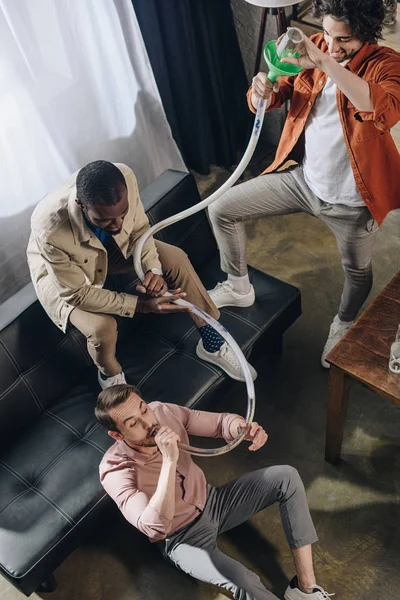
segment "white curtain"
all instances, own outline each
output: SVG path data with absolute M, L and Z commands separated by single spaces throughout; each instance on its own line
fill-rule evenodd
M 92 160 L 101 159 L 126 163 L 136 172 L 140 187 L 145 186 L 167 168 L 186 170 L 169 128 L 133 8 L 130 0 L 0 0 L 0 293 L 0 303 L 29 281 L 25 252 L 29 231 L 29 220 L 32 210 L 39 200 L 76 170 Z

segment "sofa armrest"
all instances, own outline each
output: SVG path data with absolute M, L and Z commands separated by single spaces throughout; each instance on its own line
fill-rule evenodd
M 176 189 L 187 177 L 193 179 L 192 175 L 186 172 L 176 171 L 178 170 L 168 169 L 153 181 L 140 192 L 141 200 L 143 204 L 145 211 L 149 211 L 153 208 L 161 201 Z M 193 201 L 194 204 L 200 201 L 200 198 L 196 185 L 192 191 Z
M 1 304 L 0 317 L 0 331 L 6 328 L 9 324 L 15 320 L 31 305 L 38 299 L 32 283 L 29 283 Z
M 141 199 L 151 225 L 155 224 L 200 202 L 201 200 L 193 175 L 174 170 L 166 170 L 158 178 L 141 191 Z M 217 248 L 214 237 L 204 210 L 161 231 L 155 235 L 157 239 L 182 248 L 189 256 L 195 269 L 215 255 Z

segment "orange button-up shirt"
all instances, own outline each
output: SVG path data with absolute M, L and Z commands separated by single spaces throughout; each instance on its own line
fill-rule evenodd
M 126 519 L 154 542 L 164 539 L 169 535 L 192 522 L 204 509 L 207 493 L 206 480 L 203 472 L 193 461 L 189 453 L 181 452 L 176 466 L 175 488 L 175 513 L 173 519 L 169 520 L 150 505 L 149 501 L 156 491 L 162 464 L 162 455 L 158 449 L 150 455 L 139 452 L 131 448 L 123 441 L 118 441 L 107 450 L 100 464 L 100 480 L 105 490 L 116 503 Z M 160 425 L 166 425 L 178 434 L 183 444 L 189 444 L 188 435 L 215 437 L 223 437 L 227 442 L 233 439 L 230 432 L 230 426 L 239 415 L 224 413 L 215 413 L 193 410 L 169 403 L 153 402 L 148 405 L 154 412 Z
M 360 193 L 375 220 L 380 225 L 389 212 L 400 207 L 400 156 L 390 132 L 391 128 L 400 120 L 400 54 L 389 48 L 373 43 L 366 43 L 345 67 L 369 83 L 371 99 L 374 110 L 370 112 L 359 111 L 341 91 L 337 89 L 337 103 L 344 136 L 355 180 Z M 280 89 L 278 93 L 274 93 L 268 111 L 278 107 L 290 100 L 290 108 L 273 164 L 261 174 L 275 171 L 290 159 L 301 161 L 304 155 L 304 132 L 307 121 L 318 95 L 326 83 L 327 75 L 319 69 L 305 69 L 295 77 L 280 77 Z M 324 53 L 328 50 L 323 34 L 316 34 L 310 38 Z M 252 88 L 250 88 L 247 95 L 250 111 L 256 112 L 251 102 Z

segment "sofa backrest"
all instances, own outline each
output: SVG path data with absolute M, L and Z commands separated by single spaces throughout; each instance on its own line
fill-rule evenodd
M 141 192 L 141 198 L 150 222 L 153 225 L 196 204 L 201 201 L 195 181 L 191 174 L 173 170 L 167 170 Z M 195 269 L 197 269 L 214 255 L 217 249 L 215 240 L 205 212 L 202 211 L 194 215 L 166 228 L 158 233 L 155 237 L 165 242 L 182 248 L 188 255 Z
M 0 448 L 6 444 L 83 377 L 92 363 L 87 354 L 85 340 L 77 330 L 64 335 L 50 320 L 36 299 L 32 284 L 28 285 L 0 307 Z M 142 192 L 142 200 L 151 223 L 157 222 L 200 201 L 196 185 L 191 174 L 168 170 Z M 216 252 L 216 246 L 204 212 L 163 230 L 158 237 L 164 241 L 182 247 L 189 255 L 196 267 Z
M 2 447 L 50 405 L 81 377 L 90 363 L 82 340 L 77 332 L 64 335 L 50 320 L 36 299 L 19 314 L 15 314 L 14 318 L 0 331 L 0 447 Z M 17 293 L 19 298 L 36 298 L 31 283 Z M 12 315 L 12 307 L 8 302 L 1 309 L 3 319 Z

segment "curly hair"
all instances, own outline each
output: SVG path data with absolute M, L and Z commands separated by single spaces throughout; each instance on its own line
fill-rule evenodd
M 322 18 L 328 15 L 339 21 L 347 23 L 350 27 L 354 37 L 362 42 L 374 42 L 382 38 L 382 31 L 384 16 L 384 9 L 383 0 L 313 0 L 312 11 L 313 16 L 317 18 Z

